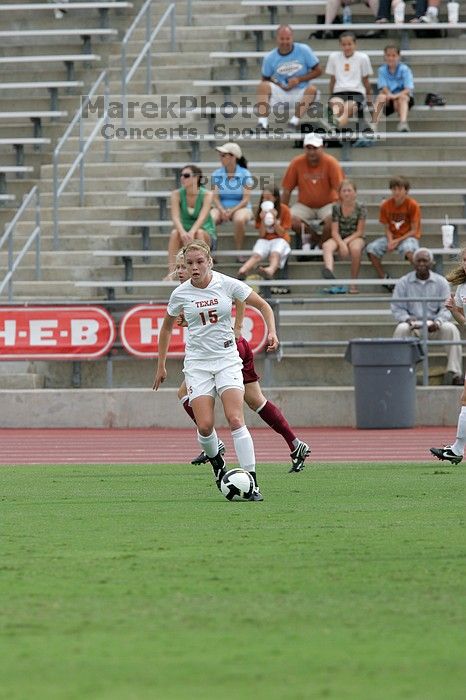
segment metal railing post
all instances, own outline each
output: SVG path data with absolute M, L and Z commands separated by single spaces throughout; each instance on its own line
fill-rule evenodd
M 54 250 L 58 250 L 59 246 L 59 216 L 58 209 L 59 205 L 58 184 L 58 153 L 55 148 L 53 155 L 53 246 Z
M 109 77 L 108 73 L 106 73 L 104 82 L 105 86 L 104 97 L 104 112 L 106 117 L 108 117 L 109 103 Z M 110 139 L 104 136 L 104 161 L 107 162 L 109 161 L 110 153 Z M 107 119 L 105 119 L 103 126 L 107 125 Z
M 79 206 L 83 206 L 84 202 L 84 123 L 82 117 L 79 120 L 79 153 L 81 157 L 79 164 Z
M 122 119 L 121 124 L 123 128 L 126 128 L 126 79 L 127 71 L 126 48 L 126 38 L 122 41 L 121 62 L 121 98 L 120 100 L 122 108 Z
M 36 280 L 41 280 L 41 263 L 40 259 L 41 249 L 41 221 L 40 198 L 40 194 L 37 188 L 35 195 L 35 221 L 36 229 L 38 229 L 35 246 L 36 250 L 36 262 L 35 266 Z
M 152 94 L 152 55 L 150 45 L 150 41 L 152 29 L 151 12 L 151 4 L 149 4 L 147 8 L 146 15 L 146 30 L 145 35 L 146 41 L 149 45 L 149 49 L 147 53 L 146 60 L 146 94 Z
M 427 301 L 422 299 L 422 339 L 423 361 L 423 386 L 429 386 L 429 371 L 428 348 L 427 308 Z
M 171 9 L 171 51 L 175 52 L 176 48 L 176 21 L 175 6 L 176 5 L 172 4 Z
M 192 25 L 192 0 L 188 0 L 187 3 L 187 25 L 190 26 Z

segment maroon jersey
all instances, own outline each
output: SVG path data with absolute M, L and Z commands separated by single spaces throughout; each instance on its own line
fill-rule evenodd
M 248 342 L 245 338 L 241 337 L 236 340 L 237 348 L 243 364 L 242 372 L 243 376 L 243 384 L 258 382 L 260 378 L 257 374 L 254 365 L 254 355 Z

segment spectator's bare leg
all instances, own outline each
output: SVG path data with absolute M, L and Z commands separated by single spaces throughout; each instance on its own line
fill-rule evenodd
M 352 279 L 357 279 L 359 275 L 362 253 L 365 244 L 362 238 L 358 238 L 349 243 L 349 249 L 351 261 L 351 266 L 350 275 Z M 355 293 L 357 290 L 357 288 L 353 283 L 350 287 L 350 292 Z
M 311 106 L 315 100 L 317 92 L 317 88 L 311 85 L 303 92 L 303 97 L 301 102 L 297 102 L 295 108 L 295 116 L 301 120 L 306 114 Z
M 384 112 L 384 108 L 388 101 L 387 97 L 384 93 L 379 93 L 376 98 L 374 105 L 373 120 L 373 125 L 377 125 L 380 119 Z
M 238 271 L 238 275 L 246 276 L 253 270 L 254 270 L 261 260 L 261 258 L 257 253 L 253 253 L 249 259 L 244 263 Z
M 257 91 L 257 108 L 258 124 L 264 128 L 268 128 L 268 119 L 270 112 L 270 105 L 269 107 L 271 92 L 271 82 L 263 80 L 259 83 Z
M 260 270 L 268 279 L 272 279 L 279 268 L 280 264 L 280 255 L 276 252 L 272 252 L 269 258 L 269 262 L 268 266 L 259 268 Z
M 408 119 L 409 103 L 409 95 L 403 94 L 395 98 L 394 104 L 395 108 L 399 115 L 400 123 L 407 123 Z
M 251 215 L 250 210 L 244 207 L 234 212 L 232 220 L 233 220 L 234 233 L 235 245 L 237 250 L 240 250 L 244 248 L 245 232 L 246 225 L 249 220 Z
M 338 247 L 336 242 L 332 237 L 322 244 L 323 257 L 324 267 L 333 272 L 334 268 L 334 255 Z
M 375 269 L 379 278 L 383 279 L 385 276 L 385 272 L 383 268 L 381 263 L 381 259 L 376 256 L 372 253 L 368 253 L 368 257 L 370 261 Z
M 342 3 L 341 0 L 327 0 L 326 6 L 325 17 L 325 24 L 332 24 L 336 17 L 339 11 L 340 7 Z
M 177 229 L 172 229 L 169 239 L 168 248 L 168 275 L 163 279 L 171 279 L 170 276 L 175 267 L 176 256 L 183 244 L 182 243 L 180 235 Z

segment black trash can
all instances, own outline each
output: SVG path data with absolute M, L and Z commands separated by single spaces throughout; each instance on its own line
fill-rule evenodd
M 363 429 L 408 428 L 413 426 L 415 422 L 416 396 L 416 364 L 424 357 L 419 338 L 396 339 L 376 338 L 358 338 L 350 341 L 344 358 L 353 365 L 356 415 L 356 427 Z

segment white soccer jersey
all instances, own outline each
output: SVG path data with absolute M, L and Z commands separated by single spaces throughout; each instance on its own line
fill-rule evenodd
M 168 304 L 167 311 L 170 316 L 177 317 L 182 311 L 188 324 L 188 331 L 186 342 L 186 359 L 194 359 L 205 360 L 222 358 L 237 354 L 236 344 L 231 320 L 232 308 L 232 300 L 245 301 L 252 291 L 251 287 L 243 282 L 217 272 L 213 271 L 211 280 L 208 286 L 204 289 L 193 286 L 190 279 L 183 283 L 172 292 Z

